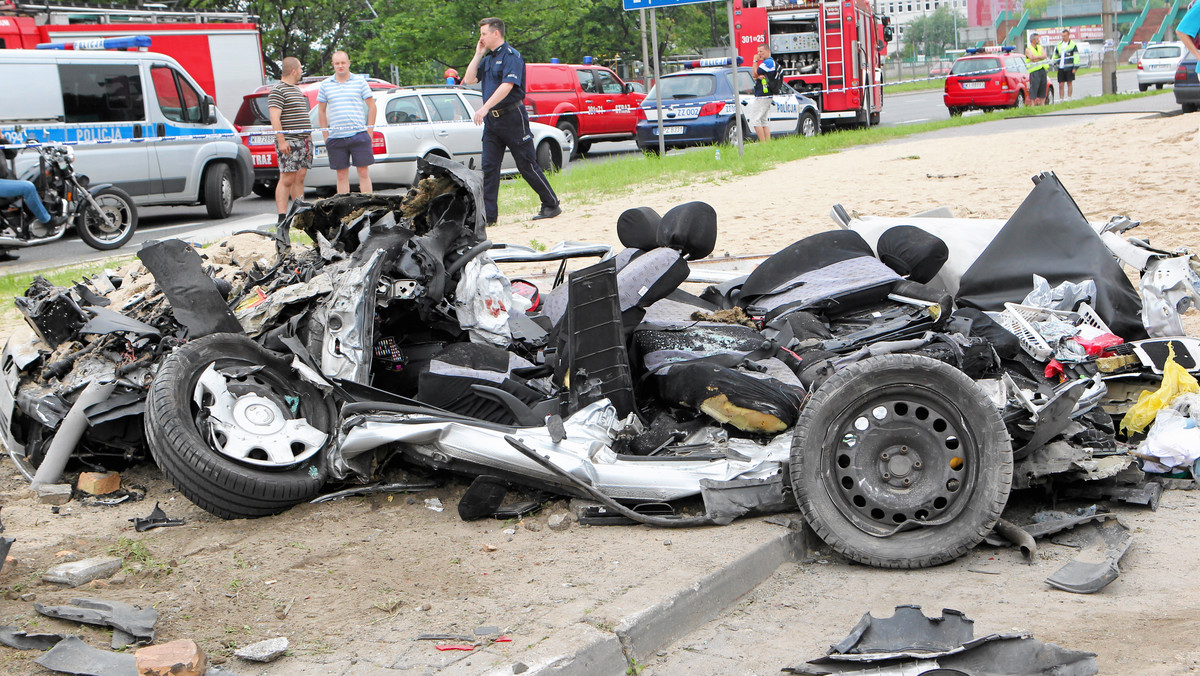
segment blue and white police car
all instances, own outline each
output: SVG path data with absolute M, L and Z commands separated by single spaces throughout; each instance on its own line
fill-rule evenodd
M 667 148 L 734 142 L 734 91 L 731 68 L 698 68 L 662 76 L 647 95 L 638 111 L 636 143 L 642 151 L 658 152 L 658 126 L 657 89 L 661 87 L 663 111 L 663 138 Z M 783 84 L 778 95 L 773 96 L 775 106 L 768 121 L 772 136 L 791 134 L 813 136 L 820 133 L 819 110 L 815 102 Z M 743 117 L 752 99 L 753 82 L 750 67 L 741 67 L 737 71 L 738 98 L 743 106 Z M 744 116 L 743 135 L 748 140 L 755 137 Z

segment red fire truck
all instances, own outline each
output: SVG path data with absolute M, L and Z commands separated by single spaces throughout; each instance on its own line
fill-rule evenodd
M 75 42 L 84 40 L 145 35 L 151 38 L 150 51 L 165 54 L 179 62 L 205 91 L 213 97 L 218 107 L 227 118 L 234 119 L 244 95 L 265 83 L 260 37 L 252 16 L 241 13 L 194 11 L 172 11 L 133 7 L 119 8 L 82 4 L 70 6 L 66 3 L 23 3 L 10 0 L 0 0 L 0 48 L 32 49 L 41 43 Z
M 770 47 L 773 59 L 783 68 L 784 80 L 793 87 L 817 101 L 821 110 L 822 123 L 866 126 L 878 124 L 883 102 L 882 82 L 883 62 L 891 36 L 890 18 L 874 14 L 869 0 L 734 0 L 734 26 L 738 52 L 747 65 L 752 64 L 758 45 L 765 43 Z

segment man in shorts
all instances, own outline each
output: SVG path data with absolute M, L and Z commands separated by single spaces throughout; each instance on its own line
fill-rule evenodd
M 1049 63 L 1045 49 L 1040 43 L 1040 36 L 1036 33 L 1031 33 L 1029 45 L 1025 51 L 1030 77 L 1030 105 L 1035 106 L 1043 105 L 1047 96 L 1048 83 L 1047 76 L 1047 70 Z
M 764 142 L 770 140 L 771 134 L 769 124 L 770 115 L 773 109 L 773 94 L 771 90 L 770 82 L 776 77 L 777 66 L 771 55 L 769 48 L 764 44 L 760 44 L 757 49 L 752 69 L 754 80 L 754 99 L 749 105 L 748 116 L 759 141 Z
M 1080 53 L 1078 45 L 1071 38 L 1069 29 L 1062 29 L 1061 40 L 1054 50 L 1054 57 L 1057 64 L 1058 72 L 1057 79 L 1059 91 L 1059 101 L 1069 100 L 1073 95 L 1073 83 L 1075 79 L 1075 72 L 1080 64 Z
M 291 200 L 302 199 L 304 194 L 304 180 L 313 158 L 313 148 L 310 132 L 288 133 L 295 130 L 306 130 L 310 128 L 307 99 L 297 86 L 303 73 L 299 60 L 294 57 L 286 57 L 282 63 L 281 82 L 272 89 L 268 97 L 268 107 L 272 127 L 275 131 L 279 170 L 280 174 L 275 194 L 279 223 L 283 220 Z
M 366 127 L 375 120 L 376 106 L 366 79 L 350 73 L 350 61 L 346 52 L 338 51 L 333 54 L 332 64 L 336 74 L 320 83 L 317 97 L 319 123 L 322 128 L 334 128 L 325 133 L 329 166 L 336 171 L 337 193 L 349 193 L 349 168 L 352 164 L 357 170 L 359 192 L 370 193 L 373 189 L 369 174 L 369 166 L 374 163 L 371 136 Z

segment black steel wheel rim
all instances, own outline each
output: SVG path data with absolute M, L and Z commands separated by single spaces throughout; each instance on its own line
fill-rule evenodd
M 834 418 L 822 450 L 821 474 L 827 493 L 841 515 L 865 533 L 886 536 L 923 522 L 942 523 L 952 520 L 967 507 L 976 486 L 981 455 L 977 440 L 955 402 L 936 390 L 917 385 L 907 384 L 881 387 L 855 399 Z

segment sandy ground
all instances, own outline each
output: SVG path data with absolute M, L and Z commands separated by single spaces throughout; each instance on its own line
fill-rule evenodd
M 462 674 L 484 669 L 469 653 L 441 653 L 414 637 L 423 633 L 469 634 L 478 625 L 502 625 L 514 641 L 491 646 L 489 664 L 502 664 L 547 641 L 563 617 L 604 627 L 604 607 L 642 595 L 651 596 L 679 576 L 700 574 L 777 526 L 750 519 L 722 529 L 663 532 L 640 527 L 547 529 L 547 517 L 566 508 L 562 501 L 521 522 L 460 522 L 453 508 L 465 485 L 457 483 L 414 496 L 356 498 L 323 505 L 304 505 L 267 520 L 222 522 L 201 511 L 172 489 L 151 465 L 125 473 L 125 487 L 144 486 L 146 500 L 109 507 L 74 501 L 55 514 L 31 497 L 10 463 L 0 464 L 0 501 L 6 536 L 17 537 L 18 566 L 1 580 L 0 622 L 34 630 L 77 631 L 75 626 L 37 616 L 31 605 L 91 595 L 153 605 L 160 611 L 159 641 L 191 637 L 220 661 L 236 647 L 281 634 L 290 637 L 295 657 L 330 665 L 313 673 L 435 672 L 453 662 Z M 947 205 L 959 216 L 1007 218 L 1031 188 L 1030 175 L 1055 170 L 1090 220 L 1124 214 L 1144 223 L 1136 232 L 1159 247 L 1196 246 L 1197 220 L 1188 194 L 1196 190 L 1197 136 L 1195 116 L 1160 119 L 1113 118 L 1074 127 L 949 140 L 903 141 L 794 162 L 752 178 L 716 181 L 659 191 L 639 190 L 599 203 L 572 205 L 555 221 L 502 226 L 490 235 L 500 241 L 581 239 L 616 244 L 615 219 L 626 208 L 648 205 L 662 212 L 682 202 L 703 198 L 717 209 L 720 231 L 717 253 L 765 253 L 832 226 L 827 211 L 837 201 L 855 213 L 900 216 Z M 1003 630 L 1035 615 L 1039 627 L 1087 624 L 1092 629 L 1058 638 L 1064 645 L 1101 652 L 1105 673 L 1141 673 L 1138 663 L 1118 656 L 1140 650 L 1179 669 L 1148 669 L 1159 674 L 1195 670 L 1196 605 L 1194 572 L 1200 561 L 1195 533 L 1200 501 L 1190 496 L 1163 500 L 1169 508 L 1136 523 L 1141 538 L 1158 538 L 1130 562 L 1153 573 L 1113 589 L 1117 599 L 1096 613 L 1087 600 L 1062 596 L 1049 603 L 1027 593 L 1032 574 L 977 576 L 949 566 L 930 572 L 884 573 L 837 560 L 785 570 L 761 593 L 819 620 L 828 630 L 795 637 L 770 633 L 794 648 L 775 668 L 817 655 L 842 636 L 865 609 L 888 610 L 901 590 L 934 611 L 943 605 L 966 610 L 1017 598 L 981 630 Z M 74 591 L 37 583 L 41 572 L 58 560 L 104 554 L 111 549 L 127 554 L 128 569 L 113 579 Z M 136 534 L 127 519 L 147 514 L 156 501 L 187 526 Z M 0 673 L 44 674 L 28 654 L 0 648 Z M 717 658 L 658 673 L 734 673 Z M 1003 569 L 1020 565 L 1015 557 L 973 553 Z M 83 628 L 82 635 L 94 645 L 106 646 L 109 632 Z M 242 674 L 263 673 L 262 669 L 230 658 L 226 664 Z M 445 512 L 428 510 L 425 498 L 440 498 Z M 265 673 L 290 674 L 285 663 Z

